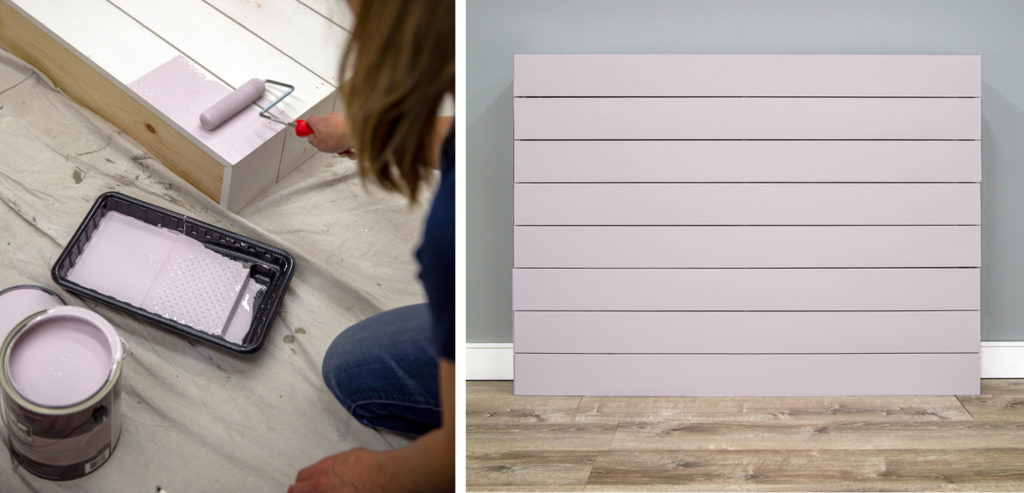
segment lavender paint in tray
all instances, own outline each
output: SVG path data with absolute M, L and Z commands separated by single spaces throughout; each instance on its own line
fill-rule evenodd
M 236 343 L 241 343 L 251 324 L 255 298 L 263 287 L 249 278 L 249 269 L 244 263 L 230 259 L 204 247 L 201 243 L 176 231 L 156 227 L 114 211 L 108 211 L 67 276 L 70 281 L 150 312 Z

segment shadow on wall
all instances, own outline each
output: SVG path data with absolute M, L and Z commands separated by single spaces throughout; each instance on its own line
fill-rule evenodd
M 467 103 L 468 108 L 484 108 L 477 117 L 469 120 L 466 132 L 467 164 L 467 183 L 490 184 L 495 186 L 466 188 L 466 203 L 473 205 L 466 209 L 467 230 L 494 231 L 490 235 L 474 235 L 466 245 L 467 265 L 477 266 L 466 271 L 467 281 L 466 304 L 475 308 L 467 311 L 467 333 L 467 342 L 512 342 L 512 315 L 513 219 L 512 205 L 513 201 L 513 86 L 506 80 L 468 96 Z M 498 94 L 492 101 L 486 101 L 490 94 Z
M 983 167 L 982 202 L 982 341 L 1020 340 L 1019 334 L 1014 336 L 1014 329 L 1021 325 L 1020 317 L 1010 317 L 1006 307 L 1019 306 L 1024 294 L 1019 287 L 1024 275 L 1024 264 L 1017 259 L 1024 251 L 1024 222 L 1020 218 L 1020 211 L 1024 211 L 1024 194 L 1019 193 L 1020 184 L 1024 182 L 1024 147 L 1020 144 L 1024 135 L 1024 110 L 1001 92 L 989 84 L 982 82 L 982 145 Z

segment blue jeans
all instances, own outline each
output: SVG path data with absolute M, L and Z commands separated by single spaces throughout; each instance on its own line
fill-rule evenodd
M 419 436 L 441 425 L 441 415 L 438 382 L 438 356 L 432 332 L 431 314 L 427 304 L 417 304 L 382 312 L 357 323 L 340 333 L 330 345 L 324 357 L 322 372 L 325 384 L 342 405 L 361 423 L 376 428 L 381 428 L 408 435 Z

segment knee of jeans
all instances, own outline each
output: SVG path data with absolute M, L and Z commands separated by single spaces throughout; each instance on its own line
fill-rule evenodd
M 333 392 L 338 383 L 335 378 L 342 365 L 351 364 L 351 357 L 352 349 L 349 345 L 345 343 L 346 334 L 343 330 L 332 342 L 325 353 L 322 363 L 322 378 L 327 385 Z

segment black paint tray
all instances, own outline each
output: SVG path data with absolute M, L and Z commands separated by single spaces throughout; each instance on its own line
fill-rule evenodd
M 99 197 L 53 266 L 51 274 L 54 282 L 71 293 L 99 302 L 167 329 L 239 353 L 253 353 L 260 350 L 266 342 L 272 323 L 283 300 L 294 271 L 294 258 L 283 250 L 174 212 L 156 206 L 117 192 L 108 192 Z M 249 332 L 240 345 L 142 309 L 66 279 L 67 274 L 75 264 L 103 217 L 109 211 L 115 211 L 154 226 L 177 231 L 200 242 L 207 248 L 234 260 L 251 264 L 249 278 L 265 287 L 257 299 Z

